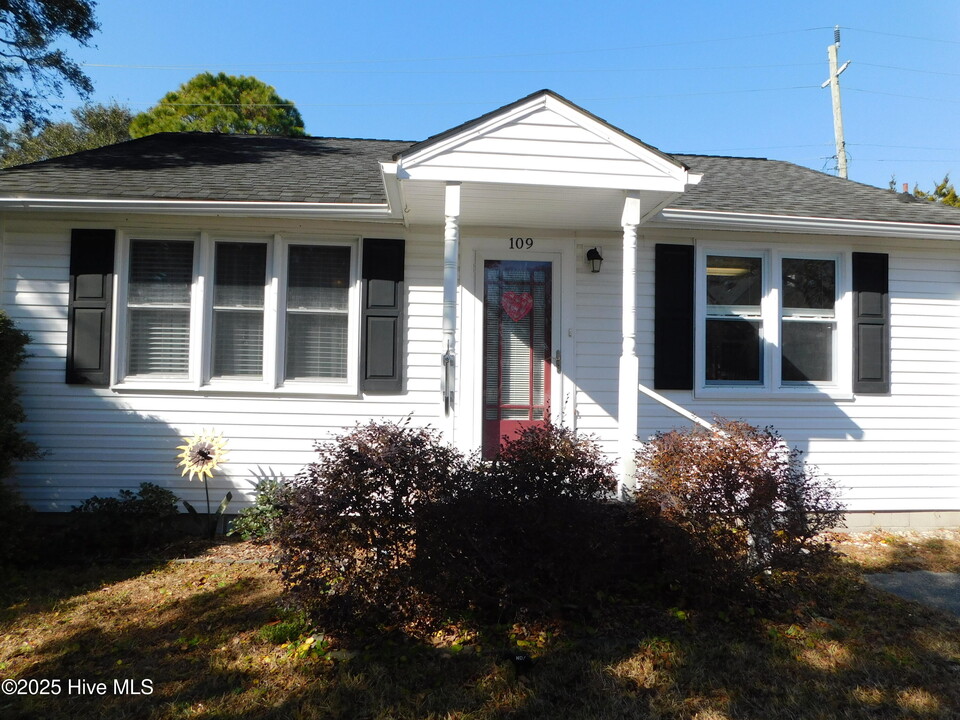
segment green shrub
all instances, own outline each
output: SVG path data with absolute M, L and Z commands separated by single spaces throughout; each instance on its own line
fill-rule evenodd
M 9 477 L 14 462 L 37 457 L 39 453 L 36 445 L 26 439 L 18 425 L 26 419 L 18 397 L 19 393 L 11 377 L 27 356 L 25 348 L 29 341 L 29 336 L 17 328 L 4 312 L 0 310 L 0 479 Z
M 34 527 L 35 513 L 21 498 L 19 492 L 13 487 L 0 480 L 0 529 L 0 568 L 14 565 L 31 563 L 37 556 Z
M 310 624 L 308 619 L 302 611 L 282 610 L 277 620 L 262 627 L 258 632 L 259 637 L 265 642 L 280 645 L 294 641 L 305 635 L 310 629 Z
M 820 477 L 802 462 L 800 450 L 790 448 L 774 430 L 757 428 L 743 422 L 717 419 L 715 433 L 700 427 L 658 434 L 638 452 L 638 503 L 681 530 L 697 549 L 688 566 L 705 588 L 721 586 L 727 591 L 745 586 L 770 570 L 797 570 L 826 548 L 818 539 L 818 535 L 836 524 L 842 506 L 835 497 L 834 484 L 827 478 Z
M 32 540 L 33 513 L 23 501 L 15 488 L 6 484 L 4 480 L 10 477 L 14 462 L 39 457 L 38 447 L 26 439 L 19 426 L 25 417 L 12 376 L 27 356 L 25 348 L 29 341 L 29 336 L 17 328 L 4 312 L 0 310 L 0 527 L 4 528 L 0 541 L 0 566 L 21 562 L 29 562 L 34 556 Z
M 271 539 L 275 534 L 277 525 L 289 501 L 289 488 L 283 478 L 264 477 L 255 484 L 255 500 L 251 506 L 243 509 L 231 523 L 228 535 L 238 535 L 245 540 L 257 540 L 262 541 Z
M 117 556 L 133 551 L 139 551 L 160 545 L 174 537 L 174 520 L 178 514 L 178 497 L 172 492 L 153 483 L 141 483 L 137 493 L 124 489 L 119 491 L 118 497 L 105 497 L 93 496 L 72 509 L 74 514 L 68 521 L 67 536 L 67 551 L 80 555 L 91 554 L 106 556 Z

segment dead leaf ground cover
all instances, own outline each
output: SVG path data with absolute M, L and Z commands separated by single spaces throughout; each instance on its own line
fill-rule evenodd
M 614 606 L 603 617 L 474 629 L 453 625 L 430 643 L 414 643 L 391 637 L 331 638 L 282 607 L 281 588 L 264 551 L 245 543 L 201 551 L 189 560 L 38 569 L 8 577 L 0 593 L 0 677 L 37 692 L 41 681 L 59 680 L 59 693 L 0 695 L 0 717 L 7 718 L 414 718 L 489 720 L 495 718 L 649 718 L 706 720 L 960 717 L 960 622 L 868 588 L 859 576 L 863 569 L 946 568 L 960 556 L 960 544 L 953 536 L 902 546 L 877 539 L 838 537 L 840 547 L 863 553 L 838 562 L 785 611 L 703 615 L 682 607 Z M 521 675 L 500 654 L 513 648 L 530 654 L 536 664 Z
M 866 572 L 884 572 L 922 570 L 960 573 L 960 530 L 936 530 L 932 531 L 879 531 L 851 534 L 836 534 L 833 539 L 836 548 Z

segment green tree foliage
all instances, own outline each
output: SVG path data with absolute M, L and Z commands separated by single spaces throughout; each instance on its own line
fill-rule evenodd
M 264 134 L 290 136 L 305 135 L 302 117 L 291 101 L 281 98 L 274 88 L 253 77 L 203 73 L 196 76 L 176 90 L 165 95 L 155 107 L 134 117 L 129 133 L 135 138 L 161 132 L 199 131 L 244 134 Z
M 948 173 L 943 179 L 930 193 L 921 190 L 916 185 L 914 188 L 914 195 L 919 198 L 941 203 L 949 206 L 960 207 L 960 197 L 951 181 Z
M 13 131 L 0 131 L 0 166 L 7 167 L 34 162 L 96 148 L 130 139 L 129 128 L 133 115 L 130 109 L 114 103 L 109 105 L 97 104 L 88 104 L 72 111 L 73 122 L 66 121 L 39 125 L 24 122 Z
M 55 48 L 54 44 L 64 37 L 71 38 L 82 45 L 87 45 L 93 33 L 100 28 L 93 15 L 94 2 L 90 0 L 18 0 L 14 2 L 0 2 L 0 122 L 18 121 L 39 124 L 49 113 L 44 101 L 49 96 L 63 97 L 64 87 L 71 87 L 84 98 L 92 92 L 93 86 L 78 64 L 68 58 L 62 49 Z

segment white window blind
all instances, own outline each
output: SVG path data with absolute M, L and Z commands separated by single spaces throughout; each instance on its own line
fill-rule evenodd
M 215 248 L 215 273 L 214 277 L 212 371 L 213 377 L 261 378 L 263 373 L 264 314 L 267 250 L 266 243 L 217 242 Z
M 343 380 L 347 379 L 348 323 L 351 248 L 341 246 L 316 245 L 291 245 L 289 249 L 286 300 L 286 380 Z
M 128 344 L 127 373 L 134 376 L 186 377 L 188 373 L 190 313 L 193 272 L 194 243 L 189 241 L 144 240 L 135 239 L 130 242 L 130 261 L 128 291 Z

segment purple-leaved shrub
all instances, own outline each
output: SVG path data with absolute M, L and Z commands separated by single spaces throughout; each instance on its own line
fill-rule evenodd
M 800 450 L 789 447 L 772 428 L 759 429 L 746 423 L 718 418 L 713 432 L 701 427 L 656 434 L 637 454 L 638 481 L 636 495 L 639 503 L 681 530 L 695 543 L 719 580 L 727 584 L 747 582 L 768 570 L 798 570 L 826 546 L 817 536 L 837 523 L 844 506 L 837 500 L 833 482 L 802 462 Z

